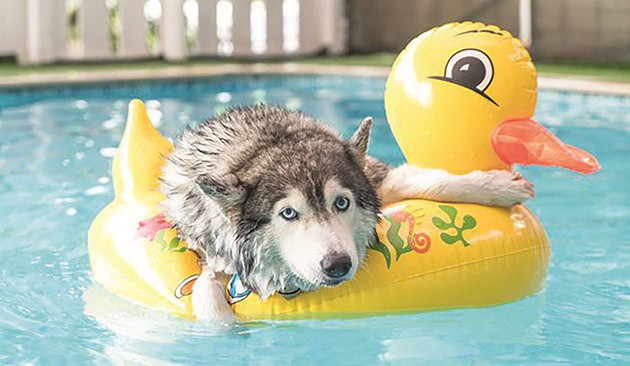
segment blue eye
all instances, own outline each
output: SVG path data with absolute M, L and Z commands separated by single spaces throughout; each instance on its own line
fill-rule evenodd
M 285 220 L 290 221 L 297 219 L 298 215 L 298 212 L 294 209 L 290 207 L 286 207 L 280 212 L 280 216 L 285 219 Z
M 334 206 L 338 211 L 342 212 L 347 211 L 350 206 L 350 201 L 347 197 L 340 196 L 335 199 Z

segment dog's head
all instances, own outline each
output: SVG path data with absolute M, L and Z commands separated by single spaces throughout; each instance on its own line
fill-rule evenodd
M 236 228 L 238 243 L 234 257 L 240 278 L 264 297 L 278 290 L 312 290 L 324 286 L 335 286 L 351 278 L 360 266 L 370 243 L 375 237 L 379 200 L 365 173 L 367 148 L 371 123 L 368 117 L 349 141 L 342 141 L 327 129 L 319 128 L 289 133 L 280 141 L 256 155 L 241 171 L 224 180 L 231 183 L 217 190 L 216 184 L 202 178 L 199 183 L 203 191 L 216 198 Z

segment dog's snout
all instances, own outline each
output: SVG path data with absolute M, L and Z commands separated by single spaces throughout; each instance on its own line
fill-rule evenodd
M 342 254 L 327 254 L 320 262 L 321 268 L 328 277 L 335 278 L 340 278 L 344 276 L 349 272 L 352 267 L 352 263 L 351 259 L 348 255 Z

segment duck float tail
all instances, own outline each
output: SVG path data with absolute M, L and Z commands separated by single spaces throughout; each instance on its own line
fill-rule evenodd
M 137 199 L 137 195 L 143 195 L 147 192 L 154 192 L 158 185 L 158 180 L 165 157 L 169 155 L 173 149 L 172 143 L 162 136 L 150 121 L 143 103 L 136 98 L 129 103 L 127 120 L 125 130 L 113 161 L 112 174 L 116 198 L 132 202 Z
M 120 296 L 146 306 L 188 316 L 192 313 L 189 294 L 199 271 L 196 255 L 186 249 L 185 243 L 180 240 L 165 218 L 160 215 L 159 203 L 164 197 L 157 189 L 164 159 L 173 149 L 172 143 L 162 136 L 152 124 L 141 101 L 133 100 L 129 105 L 126 128 L 113 161 L 112 172 L 115 194 L 114 200 L 99 214 L 90 227 L 88 238 L 91 267 L 96 281 Z

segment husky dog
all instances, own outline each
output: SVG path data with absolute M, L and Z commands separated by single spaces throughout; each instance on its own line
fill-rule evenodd
M 366 155 L 372 120 L 366 117 L 349 141 L 341 140 L 335 132 L 309 116 L 278 107 L 260 106 L 236 108 L 184 132 L 164 167 L 161 188 L 166 197 L 162 207 L 165 215 L 171 219 L 179 234 L 200 257 L 203 271 L 193 287 L 192 303 L 195 315 L 201 320 L 229 321 L 235 319 L 225 298 L 225 277 L 237 274 L 243 284 L 264 299 L 277 292 L 312 291 L 324 286 L 335 286 L 351 278 L 360 266 L 369 244 L 377 238 L 375 232 L 380 206 L 407 198 L 414 198 L 508 206 L 522 202 L 533 196 L 532 185 L 520 176 L 506 171 L 479 171 L 464 175 L 455 175 L 439 170 L 429 170 L 407 165 L 393 168 Z

